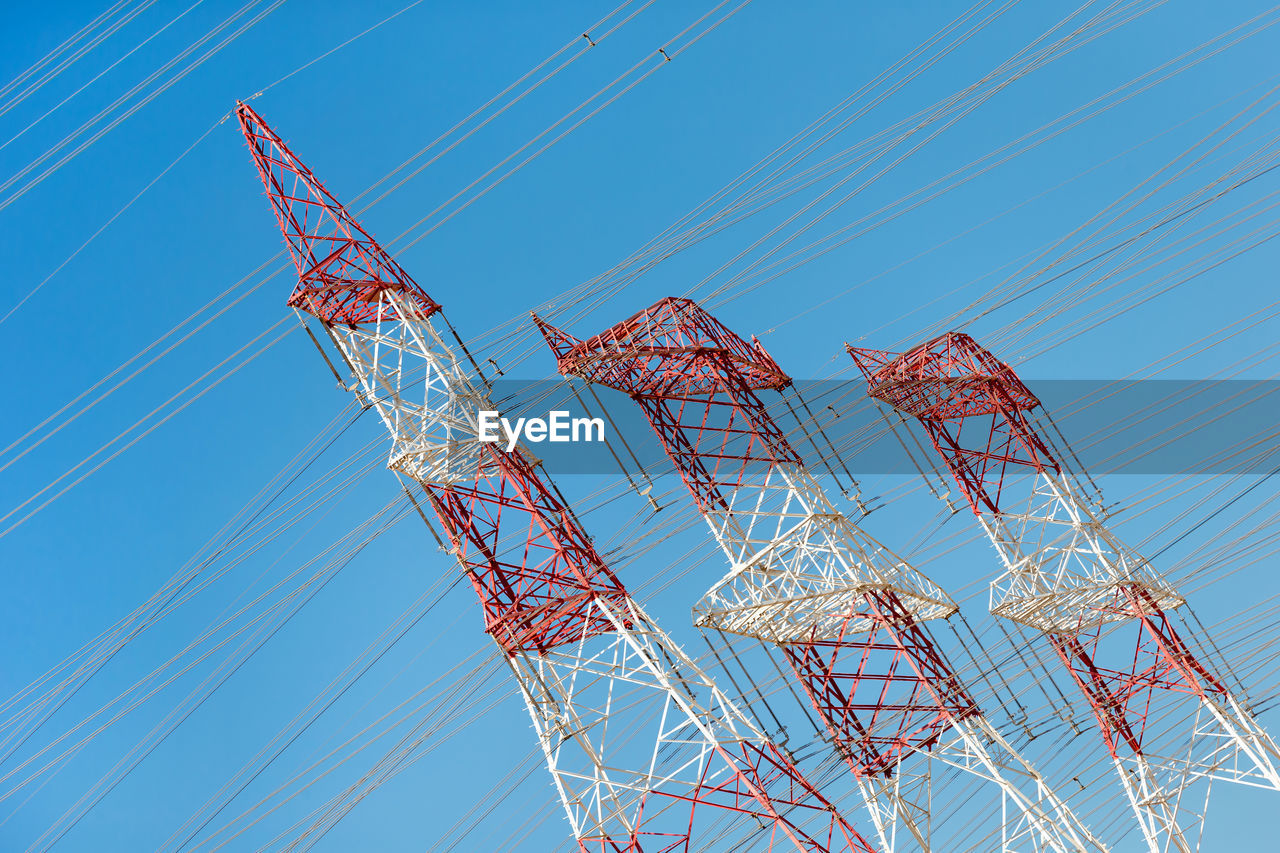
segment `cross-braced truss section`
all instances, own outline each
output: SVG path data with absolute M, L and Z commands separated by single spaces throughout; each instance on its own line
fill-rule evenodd
M 948 333 L 900 354 L 848 347 L 866 378 L 870 396 L 918 419 L 999 554 L 1004 570 L 991 586 L 991 612 L 1044 632 L 1091 706 L 1151 852 L 1196 851 L 1207 792 L 1189 790 L 1197 779 L 1219 779 L 1280 789 L 1280 750 L 1252 715 L 1193 653 L 1166 615 L 1185 601 L 1149 563 L 1114 536 L 1080 495 L 1081 489 L 1059 463 L 1031 416 L 1041 404 L 1014 372 L 965 333 Z
M 758 849 L 870 850 L 784 755 L 636 605 L 590 544 L 570 512 L 522 453 L 486 448 L 474 485 L 424 485 L 485 607 L 489 631 L 508 654 L 577 837 L 588 850 L 688 850 L 694 838 L 728 810 L 760 826 Z
M 431 323 L 439 308 L 355 222 L 252 110 L 241 104 L 239 117 L 299 272 L 299 285 L 289 303 L 318 320 L 357 381 L 350 388 L 378 411 L 393 440 L 389 466 L 417 482 L 443 525 L 454 553 L 479 596 L 486 628 L 515 676 L 579 847 L 593 853 L 661 853 L 705 848 L 710 836 L 723 834 L 736 849 L 872 853 L 872 849 L 783 753 L 637 605 L 594 548 L 573 513 L 523 447 L 507 452 L 477 440 L 477 413 L 492 406 Z
M 912 755 L 928 756 L 1000 786 L 1009 818 L 1000 824 L 1004 851 L 1077 851 L 1103 849 L 1041 778 L 991 726 L 934 643 L 923 623 L 955 613 L 956 604 L 936 585 L 863 532 L 833 506 L 756 393 L 785 388 L 791 381 L 756 340 L 746 343 L 690 300 L 667 298 L 584 342 L 534 318 L 557 357 L 559 372 L 626 392 L 641 406 L 732 565 L 728 574 L 709 590 L 694 610 L 697 623 L 778 644 L 826 727 L 834 745 L 853 770 L 883 844 L 892 851 L 905 834 L 926 850 L 933 849 L 928 819 L 928 781 L 902 783 L 901 766 Z

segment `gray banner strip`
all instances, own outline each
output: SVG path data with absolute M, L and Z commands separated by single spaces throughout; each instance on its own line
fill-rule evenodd
M 1029 384 L 1090 474 L 1162 474 L 1271 473 L 1280 463 L 1280 380 L 1195 381 L 1191 380 L 1040 380 Z M 792 396 L 790 408 L 779 392 L 760 392 L 760 398 L 813 470 L 823 470 L 823 457 L 857 475 L 918 473 L 900 441 L 889 433 L 874 403 L 865 397 L 864 381 L 800 381 L 787 394 L 800 393 L 821 428 L 821 434 Z M 622 393 L 597 386 L 596 393 L 607 412 L 599 411 L 593 396 L 580 391 L 581 403 L 563 382 L 500 380 L 493 385 L 491 399 L 504 418 L 546 418 L 552 410 L 566 411 L 569 418 L 603 418 L 609 444 L 581 441 L 527 443 L 553 473 L 619 474 L 615 454 L 633 468 L 632 454 L 642 464 L 663 472 L 669 470 L 662 448 L 638 405 Z M 909 427 L 929 452 L 923 462 L 938 463 L 918 423 Z M 980 424 L 970 421 L 964 432 L 981 430 Z M 800 424 L 792 414 L 792 408 L 807 422 Z M 919 454 L 909 438 L 905 443 Z

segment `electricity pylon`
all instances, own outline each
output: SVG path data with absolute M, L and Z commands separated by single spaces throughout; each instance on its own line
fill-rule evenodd
M 523 447 L 508 452 L 477 439 L 477 412 L 493 408 L 470 371 L 444 341 L 432 318 L 442 319 L 440 307 L 356 221 L 249 106 L 240 103 L 237 114 L 300 277 L 288 304 L 318 322 L 355 380 L 349 390 L 379 413 L 393 441 L 387 467 L 420 485 L 447 534 L 453 552 L 480 599 L 485 627 L 517 681 L 580 850 L 602 853 L 688 851 L 711 831 L 726 831 L 715 818 L 745 817 L 756 849 L 871 852 L 871 848 L 797 769 L 641 609 L 600 556 L 574 514 Z
M 949 332 L 900 354 L 847 347 L 868 381 L 868 395 L 918 419 L 998 553 L 1005 571 L 990 585 L 991 612 L 1044 633 L 1090 704 L 1151 853 L 1196 851 L 1207 795 L 1193 798 L 1189 788 L 1200 777 L 1280 789 L 1280 750 L 1251 713 L 1194 654 L 1172 624 L 1167 613 L 1185 603 L 1171 583 L 1112 533 L 1084 498 L 1082 487 L 1051 453 L 1051 443 L 1031 419 L 1040 402 L 1009 367 L 966 334 Z
M 1002 795 L 1001 849 L 1010 853 L 1104 849 L 1042 777 L 990 723 L 933 640 L 925 623 L 957 612 L 957 604 L 934 583 L 876 541 L 834 507 L 756 393 L 787 388 L 791 380 L 754 338 L 749 345 L 689 299 L 666 298 L 583 342 L 534 318 L 556 356 L 559 372 L 625 392 L 641 406 L 731 564 L 730 572 L 710 589 L 694 609 L 697 624 L 778 644 L 853 773 L 885 847 L 900 850 L 897 831 L 904 828 L 923 849 L 943 852 L 930 839 L 928 775 L 903 764 L 917 752 L 997 785 Z

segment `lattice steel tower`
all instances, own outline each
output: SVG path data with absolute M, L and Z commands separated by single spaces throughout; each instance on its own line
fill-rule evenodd
M 1205 777 L 1280 789 L 1280 750 L 1251 714 L 1192 651 L 1172 625 L 1167 612 L 1185 603 L 1167 579 L 1112 534 L 1083 497 L 1083 488 L 1052 454 L 1050 442 L 1032 418 L 1040 402 L 1008 366 L 963 333 L 948 333 L 899 354 L 847 347 L 868 381 L 868 395 L 918 419 L 998 552 L 1004 571 L 990 586 L 991 612 L 1043 632 L 1090 704 L 1151 852 L 1197 850 L 1204 800 L 1191 800 L 1190 784 Z
M 695 623 L 778 644 L 840 753 L 851 767 L 885 847 L 902 850 L 912 846 L 898 832 L 905 829 L 924 850 L 935 850 L 929 828 L 928 769 L 932 764 L 919 752 L 998 786 L 1003 798 L 1002 849 L 1011 852 L 1104 850 L 1044 779 L 988 721 L 935 643 L 925 623 L 955 613 L 957 605 L 931 581 L 866 534 L 834 507 L 756 393 L 783 389 L 792 382 L 756 340 L 748 344 L 688 299 L 667 298 L 584 342 L 537 320 L 557 359 L 560 372 L 623 391 L 640 404 L 732 566 L 695 607 Z
M 350 388 L 364 405 L 375 407 L 393 438 L 388 467 L 422 487 L 480 601 L 486 631 L 497 644 L 520 689 L 580 850 L 602 853 L 684 851 L 706 842 L 709 831 L 743 832 L 744 826 L 724 826 L 725 818 L 743 818 L 754 849 L 871 852 L 871 848 L 782 753 L 647 616 L 604 562 L 569 507 L 526 451 L 477 442 L 477 412 L 492 408 L 481 385 L 439 334 L 440 307 L 350 215 L 251 108 L 240 103 L 237 113 L 299 275 L 289 305 L 318 322 L 356 380 Z

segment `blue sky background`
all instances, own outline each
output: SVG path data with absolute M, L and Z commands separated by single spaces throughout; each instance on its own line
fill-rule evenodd
M 203 134 L 191 152 L 0 326 L 8 389 L 0 420 L 0 445 L 15 439 L 280 250 L 280 239 L 234 119 L 215 124 L 241 99 L 266 89 L 253 103 L 340 199 L 351 199 L 609 10 L 603 3 L 423 3 L 279 85 L 270 84 L 403 7 L 401 2 L 293 2 L 278 10 L 0 212 L 0 246 L 6 266 L 0 312 L 7 312 Z M 755 2 L 400 258 L 463 334 L 514 379 L 544 379 L 554 371 L 549 354 L 497 344 L 486 332 L 612 266 L 963 10 L 961 3 Z M 63 839 L 64 850 L 155 849 L 426 589 L 441 601 L 233 804 L 235 814 L 354 731 L 443 675 L 428 695 L 442 702 L 494 685 L 494 703 L 484 716 L 444 716 L 421 758 L 368 797 L 318 844 L 328 850 L 511 849 L 510 836 L 529 829 L 518 850 L 565 849 L 565 824 L 537 760 L 526 713 L 502 674 L 466 684 L 447 670 L 472 655 L 491 658 L 470 590 L 453 582 L 458 570 L 410 516 L 366 548 Z M 959 284 L 984 277 L 1065 234 L 1272 86 L 1280 34 L 1269 30 L 879 230 L 715 310 L 739 334 L 755 333 L 795 378 L 848 376 L 842 340 L 889 348 L 911 343 L 990 284 L 935 302 Z M 294 333 L 0 540 L 0 694 L 16 692 L 149 597 L 348 403 L 305 338 Z M 826 223 L 839 226 L 1046 122 L 1267 8 L 1263 3 L 1204 4 L 1176 0 L 1016 83 L 884 177 Z M 17 763 L 173 653 L 211 619 L 280 579 L 397 496 L 395 480 L 378 466 L 382 427 L 366 416 L 344 433 L 299 484 L 357 454 L 372 470 L 346 479 L 297 532 L 249 559 L 120 654 L 21 750 Z M 1270 243 L 1048 352 L 1000 351 L 1028 379 L 1108 379 L 1137 374 L 1172 351 L 1272 303 L 1276 248 Z M 710 8 L 659 0 L 620 32 L 361 218 L 373 234 L 387 241 Z M 278 276 L 52 439 L 0 472 L 6 513 L 282 317 L 292 279 Z M 0 849 L 25 849 L 209 671 L 215 656 L 97 738 L 60 771 L 0 803 Z M 0 150 L 0 180 L 14 174 L 238 7 L 208 1 Z M 1057 7 L 1023 3 L 840 136 L 847 146 L 975 80 L 1058 19 Z M 695 527 L 623 567 L 622 576 L 678 641 L 703 651 L 686 609 L 724 568 L 704 529 Z M 590 334 L 666 294 L 683 292 L 784 215 L 785 209 L 667 262 L 569 328 Z M 98 3 L 8 8 L 0 40 L 0 78 L 9 81 L 100 11 Z M 0 120 L 0 143 L 26 127 L 184 8 L 162 2 Z M 1203 850 L 1268 850 L 1276 793 L 1217 786 Z M 1280 591 L 1267 559 L 1195 589 L 1196 612 L 1216 624 Z M 971 624 L 993 631 L 978 578 L 995 567 L 989 547 L 972 542 L 920 566 L 964 601 Z M 355 779 L 380 751 L 332 773 L 228 848 L 260 846 Z M 867 519 L 872 534 L 902 550 L 933 522 L 939 505 L 918 488 Z M 1277 326 L 1270 320 L 1180 364 L 1164 378 L 1207 378 L 1272 345 Z M 1162 530 L 1195 495 L 1116 520 L 1121 536 L 1154 552 L 1209 510 Z M 1273 512 L 1274 490 L 1267 483 L 1161 556 L 1169 567 L 1238 514 Z M 592 533 L 607 541 L 643 508 L 639 496 L 623 495 L 586 515 Z M 576 476 L 559 483 L 584 508 L 618 476 Z M 1039 296 L 973 325 L 975 335 L 1019 327 Z M 449 849 L 453 822 L 479 802 L 493 803 L 479 828 Z M 1120 503 L 1156 481 L 1114 476 L 1102 488 Z M 664 479 L 672 519 L 693 516 L 674 479 Z M 1269 113 L 1239 140 L 1253 147 L 1280 128 Z M 917 260 L 902 262 L 1031 198 L 1031 202 Z M 1114 811 L 1119 789 L 1102 786 L 1088 803 Z M 864 480 L 864 493 L 881 494 L 911 478 Z M 1255 645 L 1275 638 L 1275 616 L 1256 624 Z M 1276 367 L 1264 357 L 1242 375 L 1271 379 Z M 1241 159 L 1231 150 L 1209 166 L 1204 180 Z M 1260 697 L 1276 693 L 1275 674 L 1248 685 Z M 1099 749 L 1089 731 L 1070 743 L 1079 754 Z M 973 532 L 963 514 L 947 522 L 946 533 Z M 1273 190 L 1274 174 L 1249 189 L 1251 200 Z M 1131 833 L 1115 850 L 1141 849 Z

